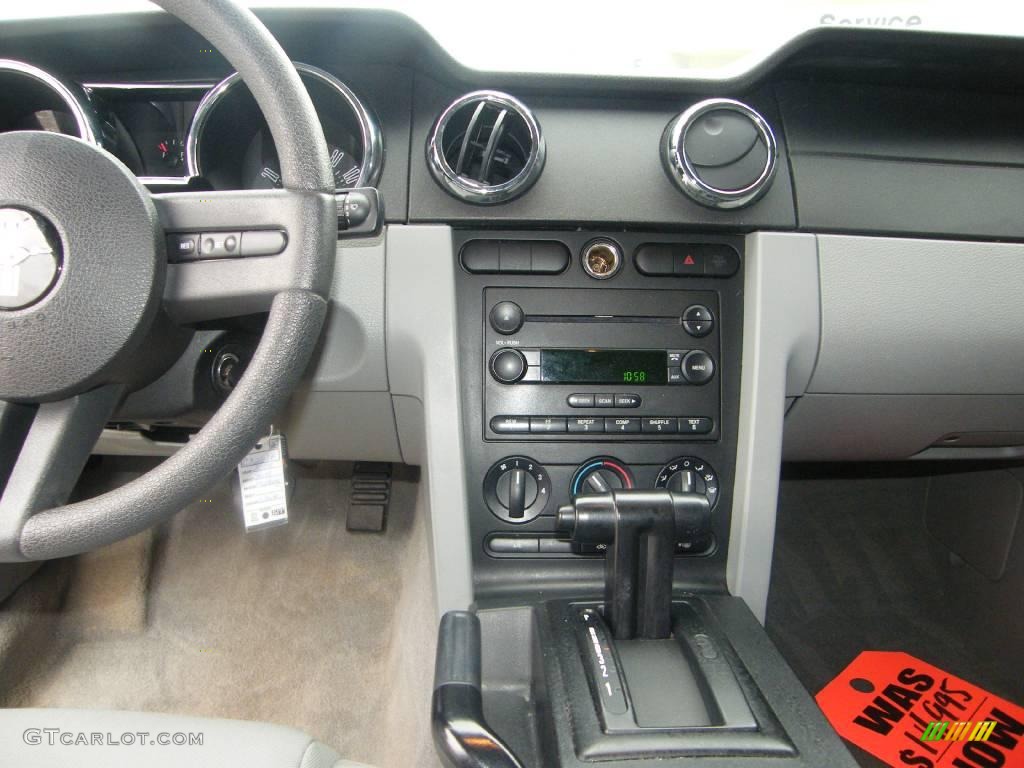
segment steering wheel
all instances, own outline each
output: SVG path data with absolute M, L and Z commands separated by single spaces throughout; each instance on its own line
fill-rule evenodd
M 137 533 L 173 515 L 228 474 L 266 431 L 298 381 L 313 352 L 325 316 L 336 243 L 337 216 L 334 186 L 324 134 L 310 99 L 287 55 L 258 18 L 232 0 L 155 0 L 158 4 L 203 35 L 241 73 L 265 116 L 278 151 L 284 188 L 276 190 L 150 194 L 124 165 L 104 151 L 72 137 L 40 131 L 0 134 L 0 272 L 6 267 L 8 297 L 23 289 L 40 294 L 30 305 L 16 308 L 0 304 L 0 447 L 0 526 L 0 562 L 50 559 L 85 552 Z M 160 328 L 269 311 L 263 336 L 241 381 L 203 428 L 173 456 L 129 484 L 89 500 L 65 504 L 97 439 L 133 380 Z M 250 231 L 284 230 L 288 244 L 279 254 L 167 264 L 166 232 Z M 53 255 L 53 275 L 34 286 L 14 282 L 41 279 L 17 268 L 17 262 L 48 247 Z

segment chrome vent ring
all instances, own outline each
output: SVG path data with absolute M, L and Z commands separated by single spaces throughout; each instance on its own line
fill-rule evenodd
M 741 102 L 717 97 L 696 103 L 672 120 L 665 129 L 662 140 L 661 155 L 663 165 L 670 179 L 692 200 L 709 208 L 733 209 L 752 204 L 768 191 L 775 174 L 777 165 L 777 143 L 770 125 L 756 110 Z
M 539 124 L 531 111 L 519 100 L 507 94 L 495 91 L 476 91 L 462 96 L 445 109 L 437 119 L 427 143 L 427 164 L 436 180 L 448 193 L 465 202 L 488 205 L 506 202 L 524 193 L 536 182 L 544 166 L 546 148 Z

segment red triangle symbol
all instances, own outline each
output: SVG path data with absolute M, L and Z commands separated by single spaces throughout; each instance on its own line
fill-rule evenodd
M 684 260 L 684 265 L 694 265 L 695 261 L 692 255 L 687 255 Z

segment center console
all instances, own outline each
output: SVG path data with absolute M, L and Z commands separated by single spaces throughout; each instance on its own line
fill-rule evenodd
M 743 237 L 631 231 L 479 231 L 454 232 L 459 333 L 458 366 L 469 525 L 471 537 L 475 612 L 448 614 L 441 624 L 434 706 L 435 739 L 451 766 L 572 766 L 608 761 L 627 766 L 660 765 L 849 765 L 847 754 L 741 599 L 728 596 L 725 579 L 736 467 L 743 315 Z

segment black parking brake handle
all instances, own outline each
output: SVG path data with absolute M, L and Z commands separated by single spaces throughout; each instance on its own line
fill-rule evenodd
M 450 611 L 443 616 L 439 627 L 432 708 L 432 726 L 435 745 L 449 768 L 524 768 L 523 764 L 486 723 L 483 712 L 481 684 L 481 632 L 479 618 L 469 611 Z

